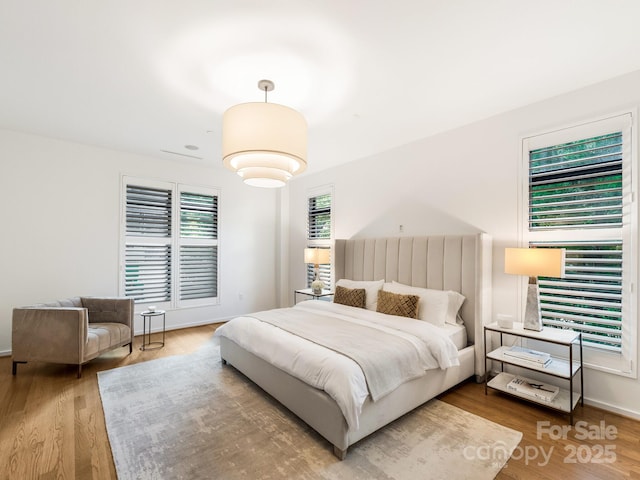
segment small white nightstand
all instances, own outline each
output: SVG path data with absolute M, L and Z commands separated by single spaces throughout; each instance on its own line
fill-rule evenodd
M 296 304 L 298 295 L 302 295 L 310 297 L 317 299 L 322 297 L 326 297 L 334 295 L 334 292 L 329 290 L 323 289 L 321 293 L 314 293 L 310 287 L 306 289 L 299 289 L 294 291 L 294 304 Z
M 541 331 L 535 331 L 524 329 L 522 323 L 514 323 L 513 328 L 504 328 L 495 323 L 484 326 L 485 392 L 490 388 L 569 414 L 571 424 L 573 424 L 573 413 L 579 400 L 584 406 L 582 336 L 580 332 L 546 327 Z M 527 395 L 523 395 L 506 386 L 516 375 L 504 371 L 505 364 L 541 373 L 569 381 L 569 390 L 561 388 L 556 397 L 549 402 Z M 560 345 L 568 349 L 568 358 L 551 357 L 551 362 L 545 366 L 537 366 L 528 361 L 519 359 L 504 353 L 511 348 L 503 345 L 503 335 L 532 339 L 552 344 Z M 500 346 L 487 353 L 487 332 L 496 332 L 500 334 Z M 490 380 L 487 365 L 490 359 L 501 363 L 501 372 Z M 580 392 L 574 391 L 574 377 L 580 373 Z M 579 360 L 574 359 L 574 347 L 579 347 Z

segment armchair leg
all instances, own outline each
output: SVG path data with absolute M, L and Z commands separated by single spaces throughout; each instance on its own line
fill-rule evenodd
M 14 375 L 14 377 L 17 373 L 17 364 L 22 363 L 20 364 L 25 364 L 28 362 L 24 361 L 13 361 L 12 364 L 12 375 Z
M 134 342 L 130 342 L 129 345 L 129 354 L 131 354 L 132 353 L 133 343 Z
M 82 375 L 82 364 L 79 364 L 77 370 L 77 378 L 80 379 Z

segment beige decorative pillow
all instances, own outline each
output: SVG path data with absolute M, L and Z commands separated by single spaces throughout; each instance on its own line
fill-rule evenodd
M 458 321 L 458 313 L 465 299 L 463 295 L 454 291 L 446 291 L 423 288 L 406 285 L 394 281 L 383 285 L 383 290 L 394 293 L 416 295 L 420 297 L 418 309 L 418 319 L 426 321 L 438 326 L 443 326 L 447 323 L 454 324 L 462 324 L 462 321 Z
M 357 289 L 363 288 L 366 292 L 365 296 L 366 306 L 365 308 L 369 310 L 376 311 L 377 293 L 382 287 L 384 283 L 384 279 L 373 281 L 358 281 L 346 279 L 341 279 L 336 282 L 336 286 L 341 286 L 352 289 L 356 288 Z
M 365 308 L 366 293 L 364 289 L 351 289 L 341 286 L 337 286 L 335 290 L 334 299 L 334 303 L 342 304 L 344 305 L 361 308 Z
M 380 290 L 378 293 L 377 308 L 377 312 L 383 313 L 391 315 L 402 316 L 414 319 L 417 319 L 418 313 L 419 295 L 404 295 Z

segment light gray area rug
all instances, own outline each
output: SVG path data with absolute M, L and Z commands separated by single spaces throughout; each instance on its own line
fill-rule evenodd
M 437 400 L 433 400 L 349 448 L 346 459 L 340 462 L 332 453 L 332 447 L 328 442 L 232 367 L 221 364 L 218 348 L 210 343 L 196 353 L 159 359 L 98 373 L 98 381 L 114 462 L 119 479 L 396 479 L 494 479 L 522 438 L 521 433 L 494 423 Z

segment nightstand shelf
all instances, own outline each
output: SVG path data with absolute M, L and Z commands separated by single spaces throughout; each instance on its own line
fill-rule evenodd
M 310 287 L 305 289 L 299 289 L 294 291 L 294 304 L 297 304 L 298 295 L 302 295 L 305 296 L 310 297 L 315 300 L 324 297 L 334 296 L 334 292 L 330 290 L 324 289 L 319 293 L 314 293 Z
M 487 383 L 487 387 L 494 389 L 513 396 L 519 398 L 546 406 L 571 415 L 581 398 L 580 393 L 574 391 L 572 397 L 569 393 L 569 390 L 561 388 L 557 395 L 552 401 L 548 402 L 539 398 L 533 397 L 529 395 L 523 394 L 507 387 L 507 385 L 516 375 L 504 372 L 501 372 Z M 568 407 L 573 402 L 572 408 Z
M 550 363 L 544 367 L 533 366 L 532 363 L 525 360 L 520 360 L 515 357 L 510 357 L 504 353 L 512 347 L 502 346 L 486 355 L 489 359 L 531 370 L 540 372 L 557 377 L 568 379 L 569 363 L 567 359 L 553 357 Z M 571 371 L 571 375 L 574 376 L 578 372 L 581 367 L 579 362 L 574 361 Z
M 485 370 L 487 373 L 485 383 L 485 395 L 489 388 L 569 414 L 571 424 L 573 424 L 573 413 L 578 403 L 584 405 L 583 390 L 583 372 L 582 339 L 581 333 L 569 330 L 563 330 L 546 327 L 540 332 L 524 329 L 520 323 L 516 323 L 513 328 L 509 329 L 498 326 L 496 322 L 484 327 Z M 568 388 L 561 388 L 557 395 L 550 401 L 545 400 L 513 390 L 506 385 L 517 375 L 504 371 L 505 365 L 512 366 L 565 380 L 568 382 Z M 568 359 L 555 356 L 551 356 L 551 362 L 544 366 L 506 354 L 512 347 L 503 345 L 504 335 L 535 340 L 541 342 L 559 345 L 568 349 Z M 487 335 L 490 332 L 500 333 L 500 346 L 487 353 Z M 500 362 L 502 372 L 490 379 L 487 365 L 490 360 Z M 574 390 L 574 378 L 580 374 L 580 392 Z M 575 346 L 579 347 L 579 358 L 574 361 L 574 350 Z

